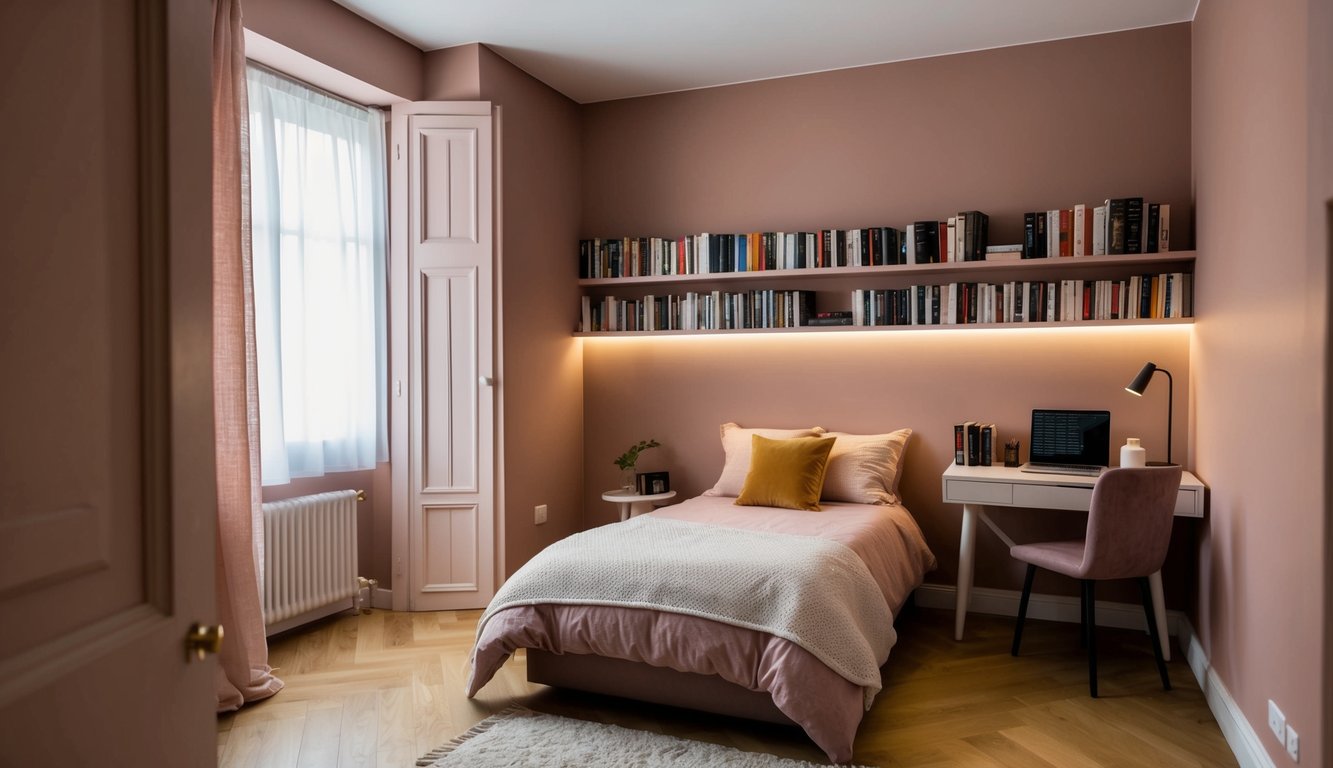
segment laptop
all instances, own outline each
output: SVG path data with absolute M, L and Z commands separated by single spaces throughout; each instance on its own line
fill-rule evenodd
M 1103 410 L 1071 410 L 1033 409 L 1031 422 L 1029 462 L 1019 468 L 1025 472 L 1090 476 L 1097 477 L 1109 465 L 1110 437 L 1110 412 Z

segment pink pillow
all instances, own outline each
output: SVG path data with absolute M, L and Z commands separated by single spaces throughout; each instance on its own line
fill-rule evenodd
M 775 440 L 803 437 L 816 437 L 825 433 L 821 427 L 802 429 L 745 428 L 730 422 L 721 425 L 720 431 L 725 457 L 724 467 L 716 484 L 709 490 L 705 491 L 701 495 L 739 497 L 750 469 L 752 436 L 756 435 Z
M 830 431 L 825 435 L 836 439 L 828 460 L 821 500 L 838 501 L 867 504 L 898 504 L 897 488 L 900 478 L 906 444 L 912 433 L 912 429 L 904 428 L 887 434 L 861 435 Z

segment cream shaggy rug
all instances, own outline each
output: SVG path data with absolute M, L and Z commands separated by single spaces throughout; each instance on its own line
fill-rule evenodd
M 422 757 L 415 765 L 433 768 L 581 768 L 588 766 L 633 766 L 641 768 L 809 768 L 819 764 L 742 751 L 734 748 L 604 724 L 539 713 L 517 707 L 512 707 L 483 721 L 460 737 Z

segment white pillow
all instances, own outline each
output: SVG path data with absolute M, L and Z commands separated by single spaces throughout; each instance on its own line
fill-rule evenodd
M 751 437 L 756 434 L 769 439 L 786 439 L 802 437 L 816 437 L 825 433 L 821 427 L 804 429 L 742 428 L 738 424 L 728 422 L 720 426 L 721 439 L 725 455 L 724 468 L 715 486 L 701 495 L 736 497 L 740 496 L 751 462 Z
M 828 462 L 821 499 L 827 501 L 839 501 L 868 504 L 892 504 L 898 502 L 897 490 L 906 444 L 912 433 L 911 429 L 905 428 L 886 434 L 860 435 L 829 431 L 825 436 L 836 437 Z

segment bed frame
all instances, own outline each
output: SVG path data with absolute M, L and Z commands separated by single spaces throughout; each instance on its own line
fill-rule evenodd
M 527 677 L 530 682 L 737 717 L 799 727 L 777 708 L 769 694 L 750 690 L 717 676 L 678 671 L 649 664 L 587 654 L 556 654 L 533 648 L 527 648 Z

